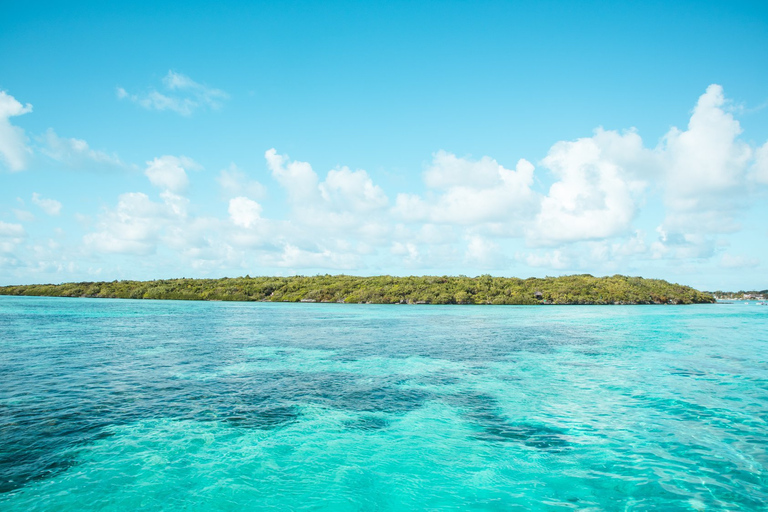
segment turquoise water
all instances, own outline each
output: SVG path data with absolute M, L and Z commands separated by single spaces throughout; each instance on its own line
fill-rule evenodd
M 768 490 L 768 307 L 754 305 L 509 307 L 232 303 L 0 297 L 0 511 L 234 510 L 765 510 Z

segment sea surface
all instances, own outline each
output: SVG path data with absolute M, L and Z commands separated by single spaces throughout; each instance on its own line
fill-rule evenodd
M 259 510 L 407 511 L 416 510 L 765 510 L 768 502 L 768 306 L 741 303 L 688 306 L 442 306 L 240 303 L 14 297 L 0 297 L 0 511 Z

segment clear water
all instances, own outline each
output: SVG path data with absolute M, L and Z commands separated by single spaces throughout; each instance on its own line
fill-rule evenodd
M 755 305 L 506 307 L 232 303 L 0 297 L 0 509 L 4 511 L 111 510 L 563 510 L 764 510 L 768 497 L 768 307 Z

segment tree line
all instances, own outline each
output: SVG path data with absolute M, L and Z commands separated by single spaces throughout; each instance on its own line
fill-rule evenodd
M 346 275 L 330 275 L 275 277 L 245 277 L 212 279 L 192 279 L 185 278 L 144 281 L 79 282 L 73 283 L 8 286 L 0 287 L 0 295 L 11 295 L 148 299 L 243 301 L 368 303 L 381 304 L 484 304 L 517 305 L 552 304 L 687 304 L 716 302 L 712 294 L 662 280 L 616 275 L 602 278 L 584 274 L 570 276 L 522 279 L 482 275 L 477 277 L 455 276 L 417 276 L 397 277 L 388 275 L 365 277 Z

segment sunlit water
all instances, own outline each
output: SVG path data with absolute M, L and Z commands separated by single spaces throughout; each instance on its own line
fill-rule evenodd
M 400 306 L 194 302 L 0 297 L 0 511 L 105 510 L 513 510 L 763 510 L 768 500 L 768 307 L 751 304 L 684 306 Z

